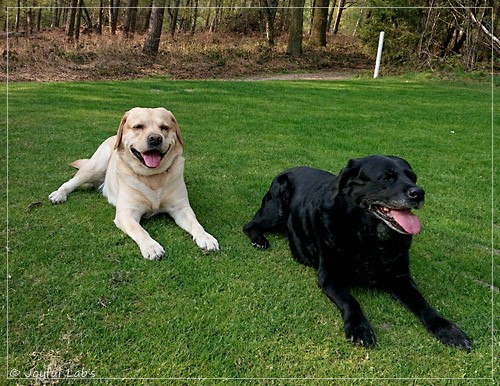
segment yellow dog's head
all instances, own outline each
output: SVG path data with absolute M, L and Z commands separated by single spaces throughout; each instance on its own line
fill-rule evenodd
M 117 139 L 115 145 L 115 149 L 127 157 L 132 162 L 134 170 L 145 168 L 147 175 L 151 172 L 162 172 L 167 168 L 173 158 L 168 155 L 181 154 L 183 142 L 180 132 L 178 124 L 172 113 L 164 108 L 140 108 L 136 107 L 125 113 L 121 121 L 117 134 Z

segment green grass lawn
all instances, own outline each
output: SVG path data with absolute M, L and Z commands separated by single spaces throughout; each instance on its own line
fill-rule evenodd
M 492 254 L 492 137 L 491 85 L 486 81 L 449 82 L 406 78 L 376 80 L 260 82 L 142 80 L 138 81 L 79 83 L 26 83 L 9 85 L 8 156 L 2 147 L 2 161 L 8 160 L 8 272 L 4 266 L 4 288 L 8 288 L 8 343 L 7 368 L 11 375 L 40 377 L 48 372 L 99 378 L 212 378 L 202 384 L 220 384 L 220 378 L 338 378 L 337 383 L 369 384 L 368 378 L 382 378 L 372 384 L 394 384 L 389 379 L 429 379 L 416 384 L 458 384 L 453 378 L 473 378 L 479 384 L 492 384 L 492 308 L 498 313 L 498 302 L 492 307 L 492 255 L 498 265 L 498 237 Z M 338 173 L 350 158 L 380 153 L 402 156 L 411 163 L 426 191 L 426 205 L 419 212 L 423 228 L 412 244 L 412 271 L 425 297 L 446 317 L 457 323 L 472 338 L 475 348 L 469 353 L 445 346 L 429 335 L 410 312 L 383 292 L 358 288 L 353 290 L 375 330 L 379 344 L 373 350 L 354 346 L 345 340 L 340 313 L 318 289 L 314 270 L 293 262 L 285 238 L 271 235 L 272 248 L 266 251 L 254 250 L 240 228 L 252 217 L 275 174 L 291 166 L 308 165 Z M 166 107 L 177 116 L 185 142 L 186 180 L 193 209 L 206 230 L 219 239 L 221 252 L 205 255 L 171 219 L 162 215 L 143 222 L 145 228 L 165 247 L 166 255 L 161 261 L 144 261 L 136 244 L 113 225 L 114 208 L 93 190 L 78 189 L 64 205 L 52 206 L 46 197 L 75 172 L 67 165 L 75 159 L 89 157 L 103 140 L 115 133 L 123 113 L 133 106 Z M 498 299 L 500 279 L 495 275 L 493 292 Z M 297 384 L 293 381 L 269 380 L 277 384 Z M 5 335 L 7 323 L 1 324 Z

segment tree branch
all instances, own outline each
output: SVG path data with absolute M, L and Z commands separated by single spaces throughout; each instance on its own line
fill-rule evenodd
M 481 29 L 492 41 L 493 47 L 495 51 L 500 52 L 500 40 L 492 33 L 478 20 L 477 19 L 472 11 L 472 10 L 469 9 L 469 14 L 473 22 L 477 24 Z

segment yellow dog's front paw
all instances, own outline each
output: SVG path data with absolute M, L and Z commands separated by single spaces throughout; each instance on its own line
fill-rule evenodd
M 164 254 L 164 250 L 162 246 L 158 243 L 156 241 L 152 240 L 152 242 L 144 246 L 140 246 L 141 252 L 144 258 L 148 260 L 159 260 Z
M 219 244 L 217 240 L 211 235 L 210 234 L 205 232 L 205 233 L 199 236 L 194 238 L 195 243 L 202 249 L 208 251 L 218 251 L 219 249 Z
M 57 190 L 57 191 L 52 192 L 49 196 L 49 199 L 52 203 L 57 204 L 64 203 L 67 199 L 67 194 L 62 193 Z

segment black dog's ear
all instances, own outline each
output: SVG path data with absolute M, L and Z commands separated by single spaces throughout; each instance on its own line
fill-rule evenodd
M 337 186 L 339 191 L 353 183 L 359 175 L 360 170 L 361 166 L 358 159 L 351 159 L 345 167 L 341 171 L 338 177 L 337 182 Z
M 337 180 L 334 186 L 333 193 L 334 200 L 344 188 L 351 186 L 354 184 L 359 183 L 359 179 L 358 179 L 361 167 L 361 164 L 358 159 L 351 159 L 346 166 L 342 169 L 337 177 Z

